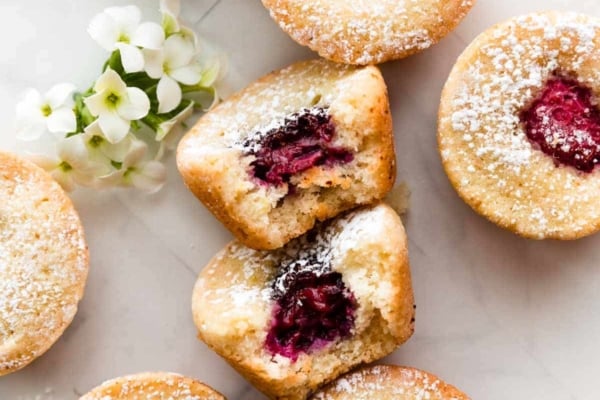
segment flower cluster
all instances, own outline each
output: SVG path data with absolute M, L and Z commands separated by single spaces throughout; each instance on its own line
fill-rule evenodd
M 221 68 L 216 58 L 209 58 L 200 54 L 197 35 L 179 21 L 179 0 L 161 0 L 162 24 L 141 21 L 141 12 L 136 6 L 110 7 L 92 19 L 88 29 L 89 34 L 99 45 L 110 53 L 101 75 L 90 89 L 79 93 L 72 84 L 58 84 L 43 95 L 33 88 L 27 91 L 16 109 L 16 129 L 19 140 L 34 141 L 51 136 L 56 148 L 55 155 L 32 155 L 33 160 L 49 172 L 67 190 L 72 190 L 78 185 L 99 188 L 119 186 L 132 186 L 149 191 L 159 190 L 166 179 L 165 167 L 160 161 L 166 150 L 172 149 L 185 123 L 196 108 L 209 108 L 218 98 L 215 87 Z

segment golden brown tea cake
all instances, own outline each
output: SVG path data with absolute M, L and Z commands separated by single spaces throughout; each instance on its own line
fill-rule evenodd
M 438 141 L 444 167 L 451 182 L 461 197 L 475 210 L 497 224 L 527 238 L 576 239 L 600 230 L 600 210 L 597 200 L 600 196 L 600 178 L 597 166 L 600 156 L 600 110 L 598 106 L 600 91 L 600 19 L 575 13 L 546 12 L 517 17 L 493 27 L 477 38 L 459 58 L 444 88 L 439 113 Z
M 192 304 L 194 320 L 202 340 L 271 399 L 303 399 L 320 386 L 357 365 L 373 361 L 390 353 L 411 336 L 414 328 L 414 308 L 405 232 L 399 217 L 388 205 L 380 204 L 358 209 L 321 225 L 276 251 L 255 251 L 235 241 L 219 253 L 200 274 L 194 290 Z
M 365 65 L 381 63 L 390 60 L 403 58 L 429 48 L 453 30 L 465 16 L 474 4 L 476 0 L 356 0 L 352 1 L 340 0 L 262 0 L 263 4 L 269 9 L 271 16 L 285 32 L 301 45 L 307 46 L 323 57 L 341 63 Z
M 83 294 L 88 271 L 88 253 L 80 220 L 70 200 L 62 189 L 45 171 L 31 163 L 11 154 L 0 152 L 0 376 L 23 368 L 50 348 L 63 333 L 74 317 Z
M 317 221 L 322 221 L 358 205 L 371 203 L 384 197 L 391 188 L 395 178 L 395 159 L 390 112 L 386 87 L 378 69 L 374 67 L 357 68 L 339 65 L 322 60 L 315 60 L 295 64 L 260 79 L 204 115 L 179 144 L 177 155 L 178 168 L 188 187 L 243 244 L 256 249 L 275 249 L 311 229 Z
M 310 400 L 469 400 L 469 397 L 454 387 L 442 381 L 432 374 L 412 368 L 387 365 L 380 365 L 376 366 L 365 367 L 342 376 L 314 395 Z
M 80 398 L 80 400 L 226 400 L 222 395 L 199 381 L 173 373 L 159 372 L 153 372 L 151 373 L 142 373 L 118 378 L 105 382 Z

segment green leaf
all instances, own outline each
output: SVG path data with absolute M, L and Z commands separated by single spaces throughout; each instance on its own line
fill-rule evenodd
M 141 127 L 141 126 L 138 120 L 132 120 L 131 123 L 131 127 L 134 131 L 138 131 Z
M 120 52 L 119 50 L 116 50 L 111 53 L 111 55 L 108 60 L 105 64 L 103 70 L 102 69 L 103 72 L 109 67 L 120 75 L 123 76 L 124 72 L 124 69 L 122 64 Z

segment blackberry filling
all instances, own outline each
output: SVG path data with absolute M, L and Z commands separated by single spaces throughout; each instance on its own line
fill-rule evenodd
M 546 154 L 552 157 L 557 164 L 568 165 L 585 172 L 591 172 L 600 160 L 600 111 L 594 101 L 591 89 L 582 85 L 574 79 L 556 75 L 546 83 L 540 96 L 525 110 L 521 113 L 520 118 L 525 128 L 527 137 Z
M 331 145 L 336 129 L 331 117 L 324 108 L 318 107 L 311 109 L 304 109 L 285 118 L 284 123 L 280 126 L 263 133 L 258 132 L 250 139 L 244 141 L 244 147 L 250 149 L 246 154 L 254 155 L 255 159 L 251 164 L 251 172 L 254 177 L 267 184 L 276 186 L 289 182 L 291 177 L 315 166 L 329 166 L 348 163 L 354 159 L 351 150 Z
M 273 298 L 276 302 L 265 344 L 266 349 L 271 353 L 280 355 L 295 361 L 301 353 L 308 353 L 336 340 L 349 337 L 354 326 L 355 314 L 358 304 L 353 294 L 345 285 L 339 272 L 331 271 L 330 246 L 307 236 L 307 241 L 316 240 L 308 250 L 301 250 L 295 258 L 281 263 L 280 273 L 273 283 Z

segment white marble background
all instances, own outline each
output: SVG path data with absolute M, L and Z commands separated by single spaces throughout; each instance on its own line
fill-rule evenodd
M 410 252 L 418 310 L 415 336 L 385 361 L 418 367 L 435 373 L 464 390 L 474 399 L 497 400 L 541 399 L 548 400 L 597 400 L 600 362 L 600 236 L 569 243 L 527 241 L 499 229 L 473 213 L 455 194 L 443 172 L 436 148 L 436 115 L 441 87 L 456 57 L 477 34 L 496 22 L 521 13 L 552 8 L 587 12 L 600 16 L 599 0 L 481 0 L 457 31 L 424 54 L 382 66 L 392 103 L 400 180 L 407 181 L 413 193 L 410 210 L 405 219 L 410 239 Z M 196 339 L 190 311 L 190 295 L 196 275 L 214 253 L 231 237 L 181 184 L 172 157 L 168 160 L 170 180 L 161 193 L 150 197 L 125 191 L 102 193 L 79 191 L 72 195 L 85 225 L 91 253 L 91 268 L 86 294 L 72 326 L 48 353 L 22 371 L 0 378 L 0 400 L 73 400 L 105 379 L 145 370 L 168 370 L 199 378 L 234 400 L 263 399 L 228 365 Z M 73 81 L 82 88 L 89 86 L 106 56 L 85 33 L 90 18 L 108 5 L 136 3 L 150 17 L 157 18 L 156 0 L 24 0 L 16 1 L 0 0 L 0 148 L 16 149 L 12 130 L 15 99 L 29 86 L 43 90 L 60 81 Z M 184 18 L 229 55 L 231 66 L 230 84 L 237 88 L 271 70 L 313 55 L 294 43 L 272 22 L 258 0 L 184 0 Z

